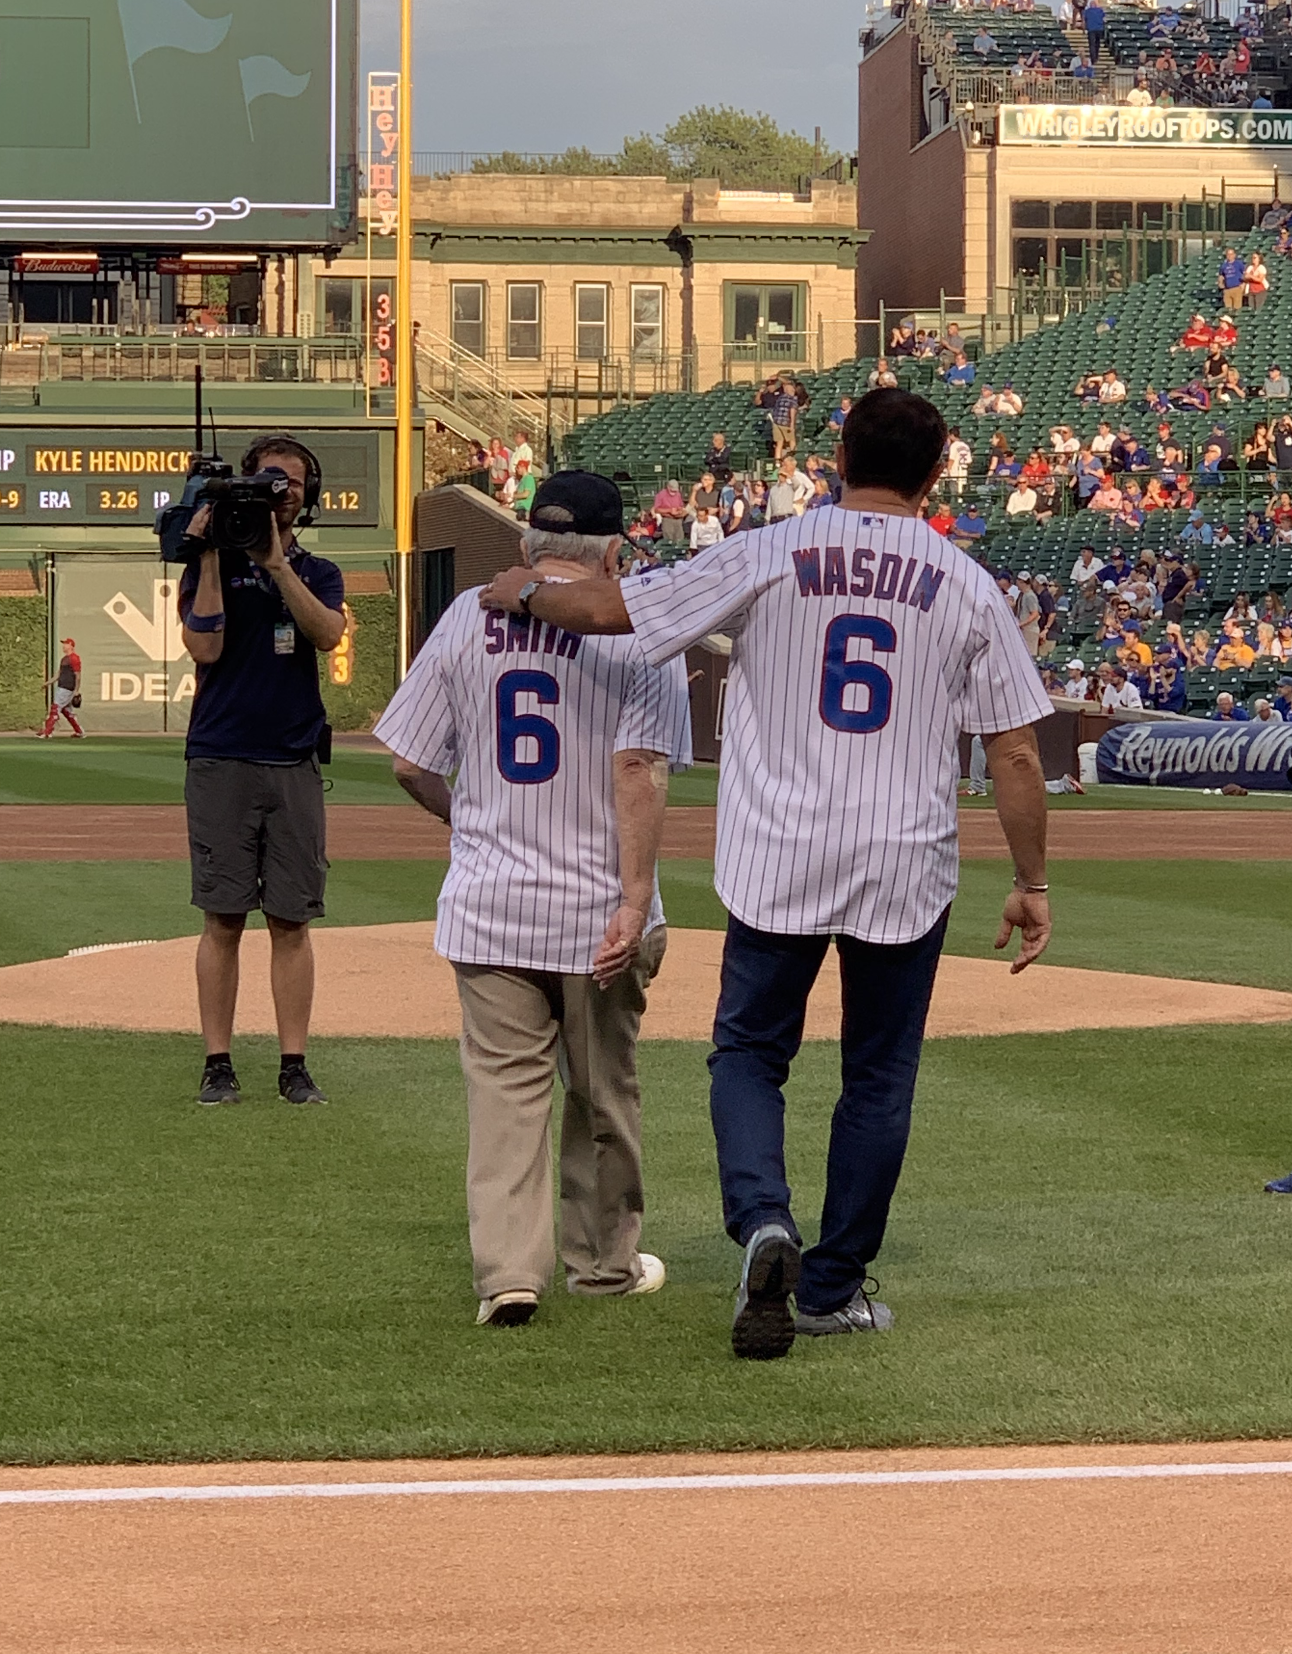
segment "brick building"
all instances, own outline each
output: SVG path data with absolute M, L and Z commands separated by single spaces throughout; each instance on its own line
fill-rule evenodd
M 571 389 L 638 392 L 687 384 L 703 389 L 729 376 L 751 377 L 767 365 L 815 367 L 853 354 L 856 250 L 866 236 L 857 229 L 855 192 L 850 185 L 814 178 L 807 193 L 725 190 L 714 179 L 672 184 L 662 178 L 474 173 L 415 180 L 416 257 L 413 310 L 423 344 L 450 342 L 481 359 L 520 389 L 568 395 Z M 313 326 L 316 333 L 355 333 L 363 324 L 365 254 L 357 246 L 329 264 L 316 260 Z M 380 280 L 394 274 L 389 256 L 373 267 Z

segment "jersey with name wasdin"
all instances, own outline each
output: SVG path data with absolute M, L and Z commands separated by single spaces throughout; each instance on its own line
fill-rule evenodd
M 650 666 L 633 636 L 580 637 L 537 620 L 479 609 L 478 588 L 459 596 L 440 620 L 376 727 L 375 734 L 392 752 L 435 774 L 458 772 L 453 792 L 451 862 L 438 903 L 436 951 L 454 962 L 587 975 L 621 895 L 612 754 L 630 749 L 658 752 L 677 770 L 691 764 L 689 702 L 684 663 Z M 645 929 L 653 930 L 665 922 L 657 887 Z
M 621 592 L 648 662 L 663 663 L 710 632 L 726 631 L 733 639 L 725 706 L 715 881 L 719 896 L 736 918 L 760 931 L 785 934 L 840 934 L 889 945 L 926 935 L 955 894 L 958 870 L 956 798 L 959 732 L 994 733 L 1036 722 L 1053 711 L 1013 616 L 989 573 L 916 518 L 827 507 L 791 521 L 725 540 L 686 564 L 625 579 Z

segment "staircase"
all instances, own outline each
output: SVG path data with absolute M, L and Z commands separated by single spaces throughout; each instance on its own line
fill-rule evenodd
M 549 442 L 558 453 L 571 423 L 554 409 L 549 411 L 546 399 L 511 383 L 488 363 L 460 347 L 449 338 L 423 327 L 418 336 L 416 355 L 417 378 L 422 405 L 426 413 L 459 434 L 486 445 L 494 435 L 508 440 L 517 427 L 527 429 L 536 452 L 543 452 Z
M 1101 103 L 1115 103 L 1119 101 L 1113 81 L 1114 61 L 1105 43 L 1097 65 L 1092 102 Z M 1075 55 L 1088 52 L 1088 38 L 1085 29 L 1066 26 L 1063 31 Z

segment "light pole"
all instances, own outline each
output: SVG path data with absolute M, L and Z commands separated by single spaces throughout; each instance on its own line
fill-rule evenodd
M 415 368 L 412 325 L 413 215 L 412 190 L 413 101 L 412 36 L 413 0 L 401 0 L 400 134 L 398 192 L 399 214 L 397 250 L 396 457 L 396 573 L 398 676 L 402 682 L 412 661 L 412 555 L 414 544 L 414 513 L 413 418 L 415 395 Z

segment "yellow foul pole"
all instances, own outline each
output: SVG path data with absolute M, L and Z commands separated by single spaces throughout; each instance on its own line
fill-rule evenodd
M 414 501 L 416 491 L 413 458 L 413 416 L 415 396 L 415 368 L 412 325 L 413 216 L 412 182 L 413 121 L 412 0 L 401 0 L 400 137 L 398 187 L 399 218 L 397 250 L 396 461 L 396 555 L 398 631 L 398 676 L 402 682 L 411 663 L 412 627 L 412 554 L 414 542 Z

